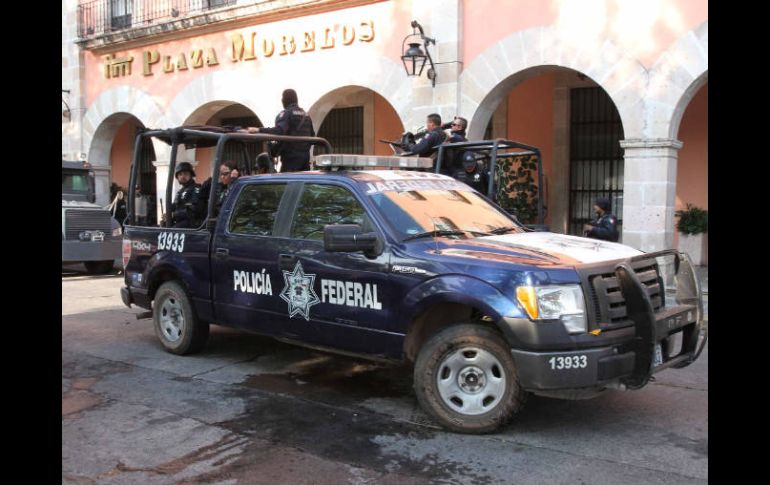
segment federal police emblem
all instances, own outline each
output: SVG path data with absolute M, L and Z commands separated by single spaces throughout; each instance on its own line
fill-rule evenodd
M 313 289 L 316 274 L 305 274 L 300 262 L 298 261 L 293 271 L 282 271 L 285 283 L 285 286 L 280 295 L 281 298 L 288 303 L 288 310 L 291 317 L 299 314 L 309 321 L 309 311 L 311 306 L 320 303 L 320 301 Z

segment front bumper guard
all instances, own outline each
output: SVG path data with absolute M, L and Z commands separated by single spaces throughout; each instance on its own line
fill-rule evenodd
M 700 285 L 691 260 L 686 253 L 680 253 L 674 250 L 667 250 L 635 257 L 630 261 L 655 259 L 674 256 L 674 278 L 676 289 L 675 300 L 678 306 L 670 307 L 665 306 L 655 314 L 649 295 L 644 286 L 628 263 L 622 262 L 615 266 L 615 270 L 626 305 L 628 317 L 634 322 L 635 337 L 627 346 L 635 355 L 634 369 L 630 374 L 620 380 L 628 389 L 638 389 L 647 384 L 653 374 L 670 367 L 681 368 L 689 365 L 696 360 L 703 350 L 707 341 L 707 330 L 704 326 L 704 316 Z M 662 353 L 662 363 L 654 366 L 656 346 L 681 329 L 682 335 L 682 347 L 678 354 L 671 356 Z

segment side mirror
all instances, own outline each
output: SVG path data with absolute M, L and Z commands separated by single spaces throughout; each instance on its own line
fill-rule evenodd
M 372 232 L 368 233 L 363 233 L 360 225 L 356 224 L 337 224 L 324 226 L 324 250 L 331 252 L 352 252 L 363 251 L 366 256 L 376 256 L 382 253 L 382 244 L 376 233 Z

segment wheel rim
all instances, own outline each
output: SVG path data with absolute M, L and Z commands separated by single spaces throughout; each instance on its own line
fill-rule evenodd
M 166 340 L 170 342 L 176 342 L 181 338 L 185 322 L 183 311 L 181 306 L 178 300 L 171 295 L 163 301 L 160 308 L 159 318 L 161 331 Z
M 439 365 L 436 379 L 439 394 L 444 404 L 454 411 L 466 415 L 480 415 L 493 409 L 501 400 L 505 394 L 506 384 L 505 374 L 501 363 L 494 355 L 486 350 L 474 347 L 465 347 L 454 351 L 446 356 Z

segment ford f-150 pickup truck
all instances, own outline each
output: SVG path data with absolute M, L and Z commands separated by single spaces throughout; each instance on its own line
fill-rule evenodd
M 209 200 L 209 216 L 198 229 L 134 226 L 130 200 L 123 244 L 125 284 L 120 293 L 125 304 L 151 309 L 157 338 L 170 353 L 189 354 L 205 349 L 210 323 L 234 327 L 325 350 L 413 364 L 415 396 L 430 416 L 447 429 L 469 433 L 490 432 L 501 426 L 520 410 L 528 393 L 572 399 L 590 397 L 608 389 L 639 389 L 658 371 L 693 363 L 705 344 L 700 288 L 689 258 L 672 250 L 648 254 L 620 244 L 546 232 L 533 232 L 463 182 L 429 171 L 365 169 L 372 166 L 411 167 L 431 164 L 430 159 L 328 154 L 315 156 L 317 171 L 240 177 L 231 188 L 216 219 L 212 217 L 213 202 Z M 262 143 L 273 135 L 181 128 L 145 131 L 140 137 L 155 137 L 172 145 L 171 175 L 178 145 L 217 147 L 211 174 L 216 175 L 225 143 Z M 326 147 L 325 139 L 301 138 Z

